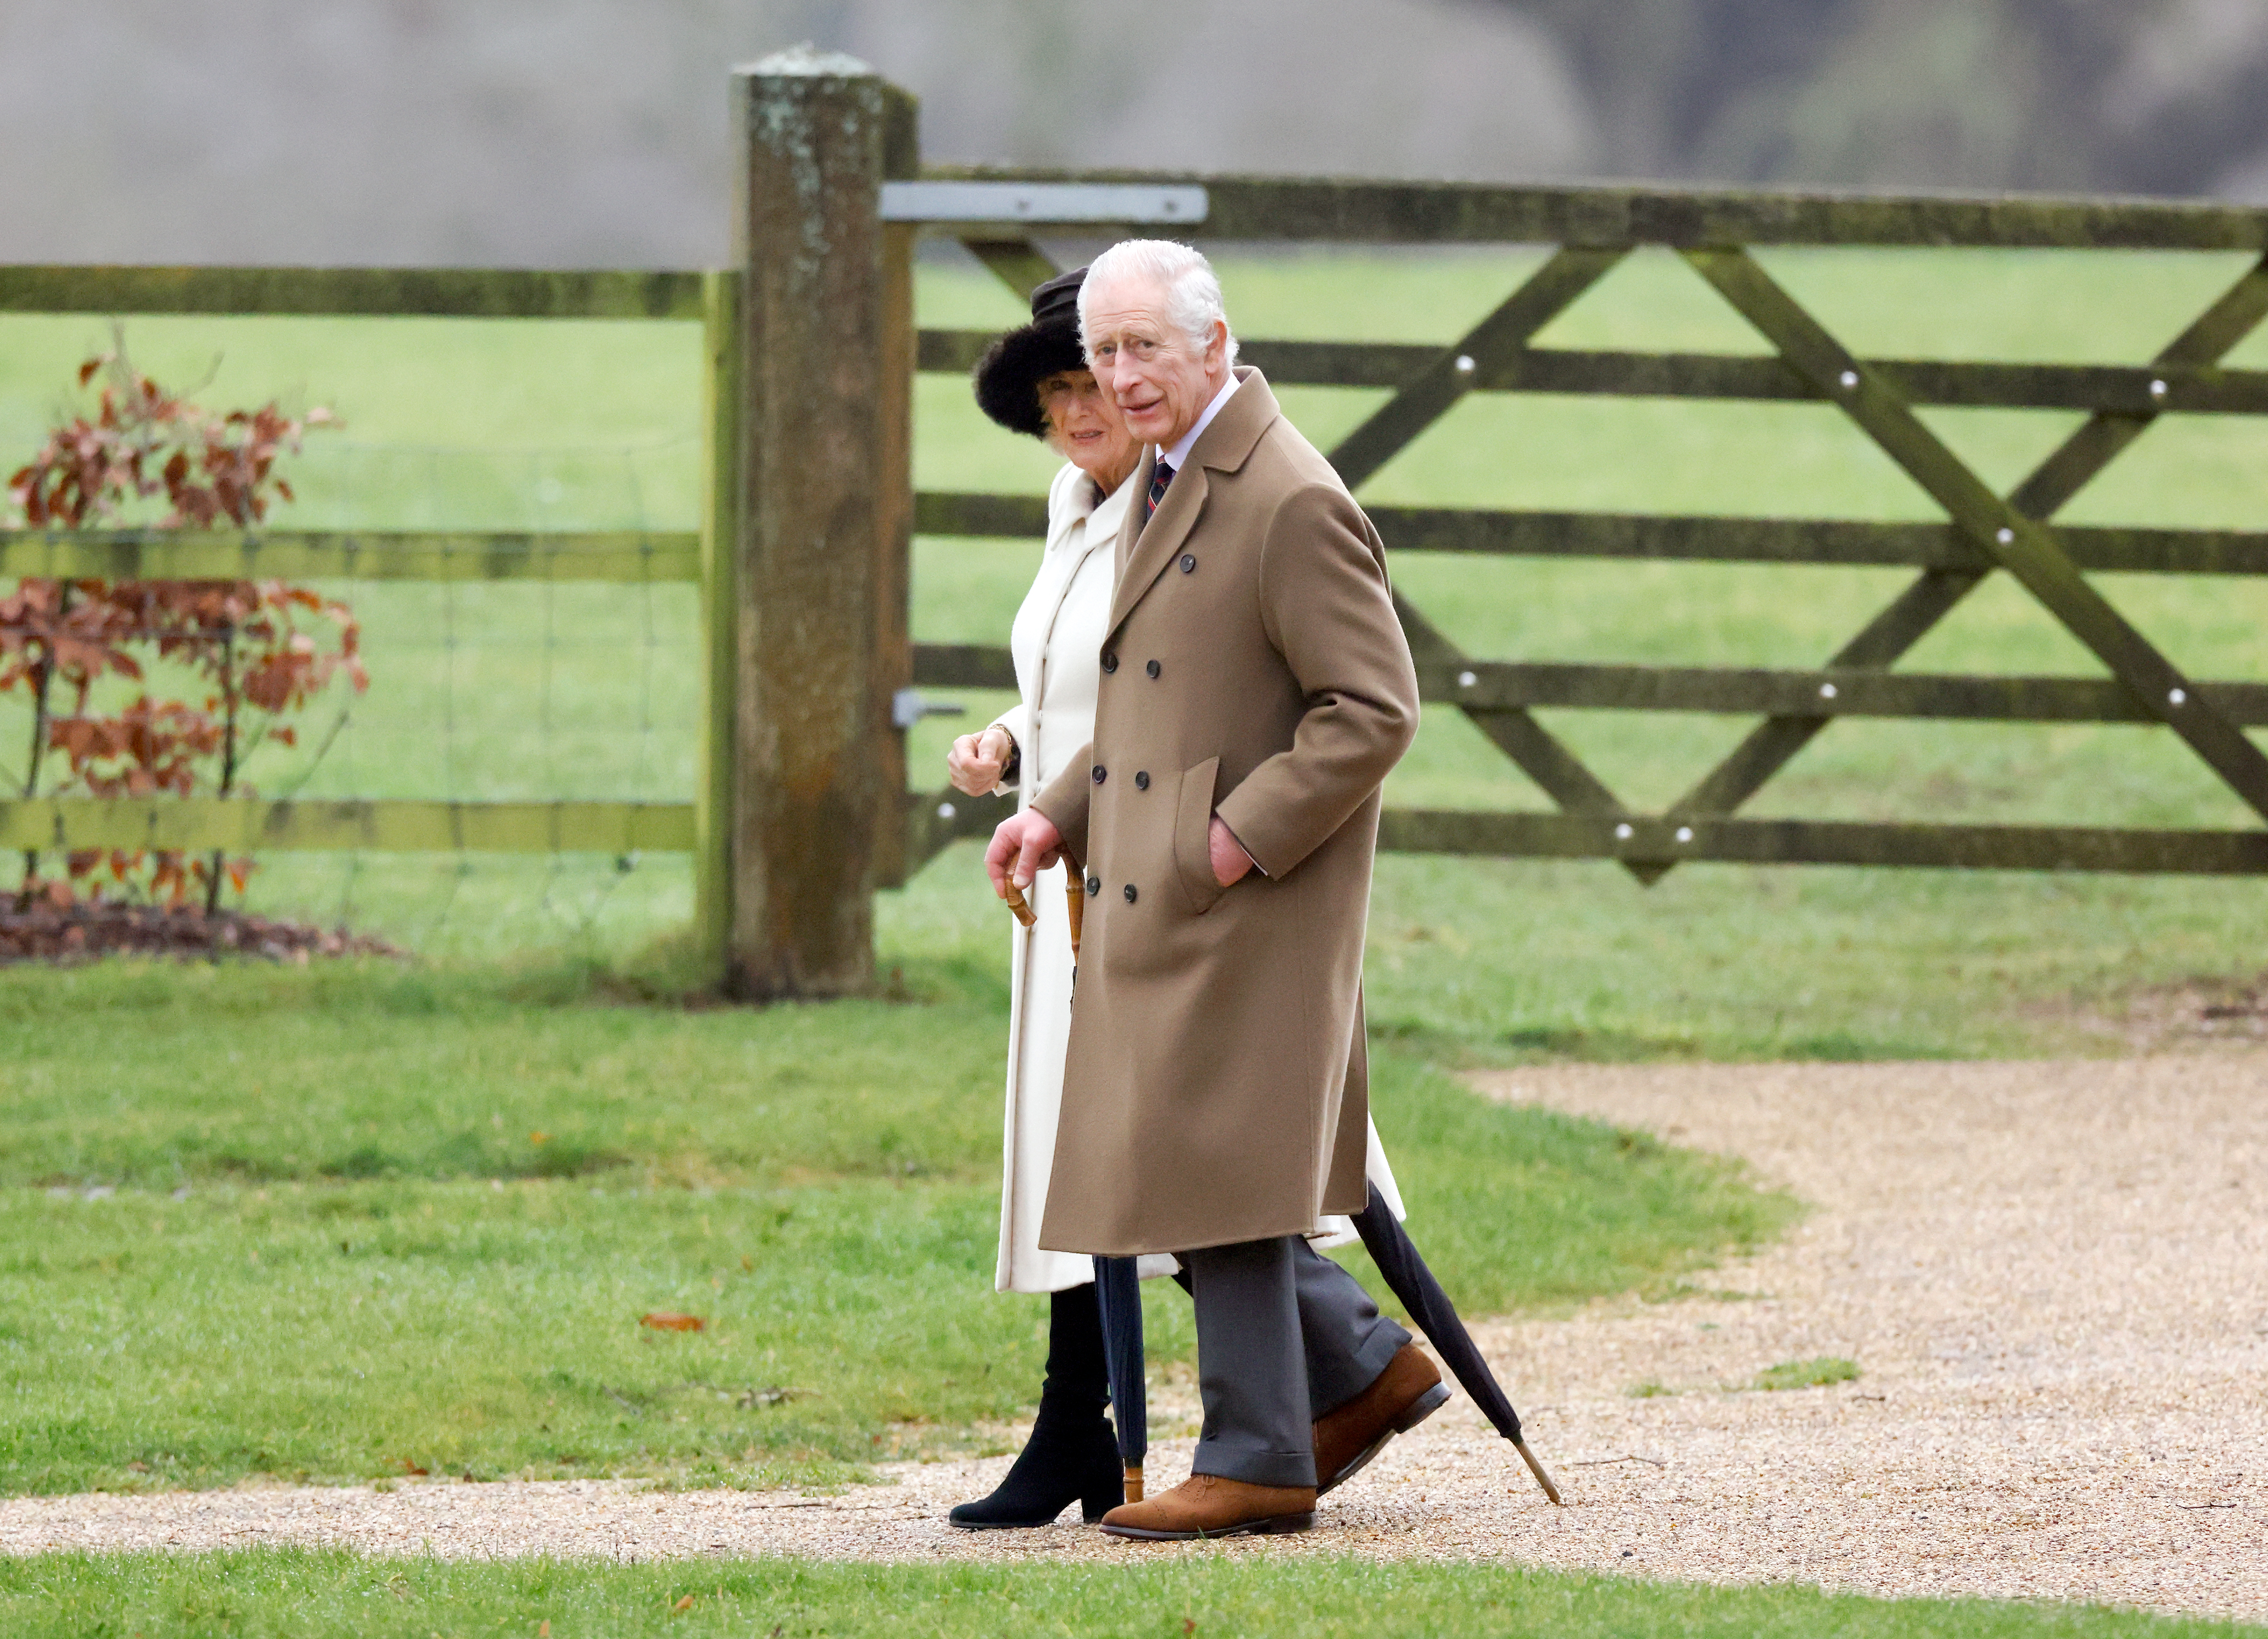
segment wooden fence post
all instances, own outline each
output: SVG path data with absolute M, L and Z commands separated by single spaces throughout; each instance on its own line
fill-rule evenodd
M 917 169 L 914 100 L 855 59 L 800 47 L 736 72 L 735 261 L 742 271 L 738 327 L 738 533 L 732 569 L 736 647 L 726 989 L 748 999 L 858 994 L 873 981 L 872 893 L 899 875 L 907 806 L 902 733 L 893 723 L 893 696 L 911 680 L 907 608 L 910 528 L 911 230 L 880 224 L 880 185 Z
M 739 606 L 736 570 L 740 535 L 740 417 L 741 392 L 740 272 L 731 268 L 705 274 L 703 285 L 704 466 L 700 528 L 700 616 L 703 652 L 700 761 L 695 816 L 695 925 L 702 983 L 722 990 L 731 983 L 734 893 L 733 826 L 738 712 Z

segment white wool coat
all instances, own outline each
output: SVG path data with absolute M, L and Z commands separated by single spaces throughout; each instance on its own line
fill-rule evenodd
M 995 721 L 1012 736 L 1020 751 L 1020 810 L 1094 739 L 1101 649 L 1113 603 L 1116 539 L 1139 485 L 1140 470 L 1107 498 L 1079 467 L 1066 464 L 1050 485 L 1047 542 L 1035 579 L 1014 619 L 1010 639 L 1020 702 Z M 1002 1291 L 1052 1292 L 1092 1280 L 1091 1257 L 1042 1250 L 1037 1245 L 1056 1145 L 1073 989 L 1064 870 L 1042 871 L 1027 896 L 1038 920 L 1030 931 L 1012 922 L 1011 1011 L 1004 1133 L 1004 1173 L 996 1285 Z M 1398 1218 L 1404 1214 L 1397 1187 L 1373 1124 L 1368 1130 L 1366 1173 Z M 1313 1244 L 1328 1248 L 1357 1238 L 1348 1218 L 1327 1217 L 1317 1226 Z M 1172 1256 L 1152 1254 L 1138 1261 L 1144 1276 L 1169 1273 L 1177 1266 Z

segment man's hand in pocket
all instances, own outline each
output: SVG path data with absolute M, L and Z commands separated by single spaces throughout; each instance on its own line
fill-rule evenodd
M 1255 868 L 1255 863 L 1221 819 L 1216 814 L 1211 818 L 1209 832 L 1209 849 L 1211 867 L 1216 880 L 1224 888 L 1234 885 Z

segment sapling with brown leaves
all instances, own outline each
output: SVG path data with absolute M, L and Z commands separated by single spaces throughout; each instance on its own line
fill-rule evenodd
M 21 787 L 25 798 L 42 795 L 42 775 L 59 758 L 65 771 L 45 794 L 102 797 L 251 794 L 241 772 L 261 742 L 297 743 L 293 718 L 342 675 L 357 693 L 368 687 L 357 620 L 347 604 L 282 580 L 31 578 L 0 598 L 0 693 L 29 692 L 32 725 Z M 101 379 L 94 412 L 68 420 L 8 480 L 9 496 L 26 526 L 62 531 L 142 526 L 178 530 L 250 529 L 266 521 L 272 504 L 295 498 L 278 465 L 298 452 L 307 431 L 338 425 L 326 408 L 288 415 L 274 400 L 253 410 L 210 411 L 131 367 L 119 331 L 113 349 L 79 367 L 82 390 Z M 107 887 L 180 909 L 199 888 L 207 914 L 217 911 L 224 881 L 243 892 L 253 862 L 160 850 L 85 849 L 69 853 L 63 877 L 43 878 L 39 851 L 26 851 L 17 908 L 99 900 Z M 147 687 L 151 657 L 201 685 L 197 699 L 155 698 Z M 103 680 L 146 686 L 114 708 L 96 702 Z

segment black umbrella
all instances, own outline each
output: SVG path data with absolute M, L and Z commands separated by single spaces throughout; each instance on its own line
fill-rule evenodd
M 1498 1430 L 1508 1438 L 1553 1504 L 1563 1503 L 1557 1485 L 1524 1441 L 1519 1417 L 1447 1297 L 1373 1183 L 1366 1209 L 1351 1220 L 1384 1281 L 1419 1327 L 1453 1374 Z
M 1124 1474 L 1125 1501 L 1132 1503 L 1145 1499 L 1143 1473 L 1147 1444 L 1144 1330 L 1137 1261 L 1134 1258 L 1097 1256 L 1094 1258 L 1097 1294 L 1104 1336 L 1106 1370 Z
M 1097 1255 L 1094 1259 L 1098 1301 L 1103 1330 L 1107 1375 L 1124 1479 L 1124 1500 L 1130 1503 L 1145 1500 L 1143 1473 L 1147 1445 L 1145 1341 L 1137 1260 Z M 1075 978 L 1083 929 L 1084 888 L 1073 877 L 1066 886 Z

